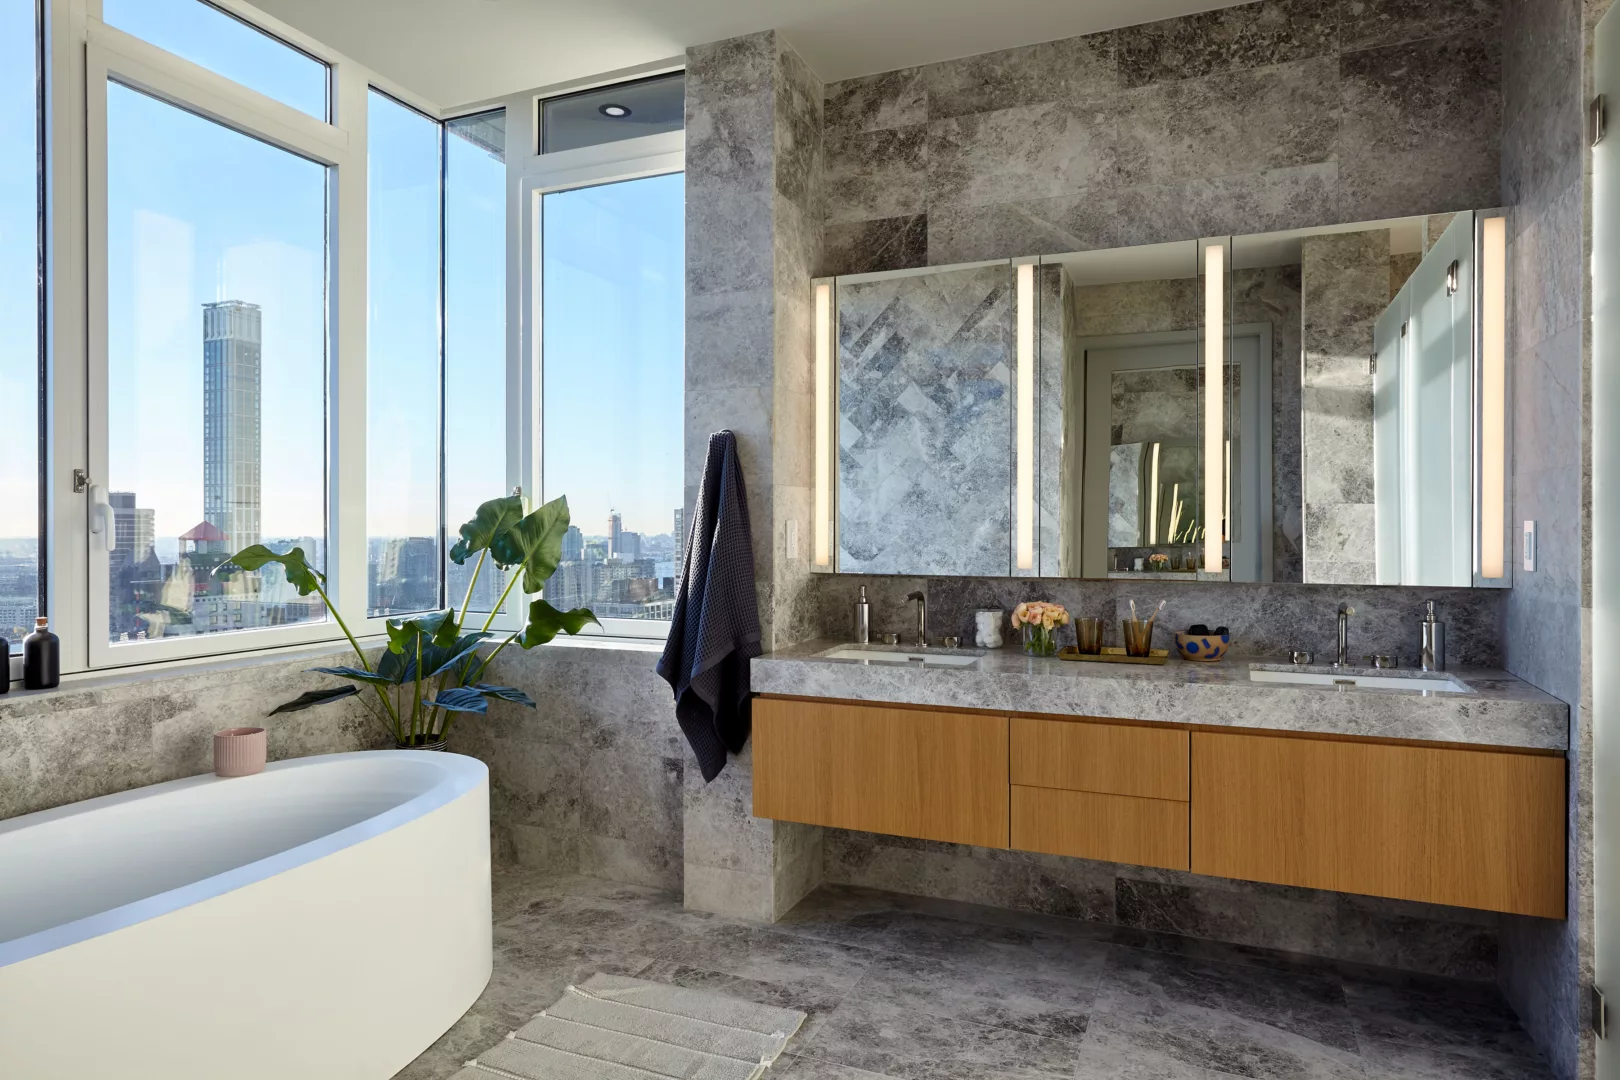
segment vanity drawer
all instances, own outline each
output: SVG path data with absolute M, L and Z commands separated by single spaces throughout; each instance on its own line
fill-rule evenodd
M 1565 759 L 1561 756 L 1288 737 L 1199 732 L 1193 735 L 1193 871 L 1202 874 L 1556 918 L 1565 917 Z
M 1189 806 L 1187 802 L 1014 785 L 1012 789 L 1011 846 L 1016 849 L 1099 860 L 1186 870 L 1189 866 Z
M 1018 785 L 1182 801 L 1189 799 L 1189 732 L 1181 729 L 1090 722 L 1013 717 L 1011 721 L 1011 783 Z
M 761 698 L 753 702 L 753 813 L 758 817 L 1002 849 L 1008 845 L 1007 717 L 876 706 Z

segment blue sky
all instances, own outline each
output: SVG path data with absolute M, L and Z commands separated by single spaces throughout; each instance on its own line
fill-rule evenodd
M 173 536 L 202 520 L 201 305 L 219 299 L 245 300 L 263 308 L 262 523 L 267 538 L 324 532 L 326 274 L 326 168 L 120 86 L 109 87 L 109 485 L 155 510 L 158 536 Z M 662 534 L 682 499 L 683 184 L 677 175 L 550 195 L 544 201 L 545 496 L 568 494 L 576 522 L 588 533 L 604 533 L 609 506 L 620 509 L 627 529 Z M 426 535 L 437 529 L 436 461 L 439 142 L 435 123 L 373 93 L 370 126 L 369 470 L 368 521 L 372 536 Z M 447 150 L 447 502 L 451 532 L 482 501 L 505 491 L 505 168 L 472 143 L 451 137 Z M 317 116 L 325 112 L 322 67 L 194 0 L 106 0 L 106 20 Z M 31 325 L 33 314 L 32 2 L 0 2 L 0 281 L 0 326 Z M 0 421 L 8 433 L 31 433 L 36 359 L 31 335 L 0 335 Z M 0 537 L 32 535 L 37 497 L 31 464 L 0 470 Z M 32 436 L 6 440 L 10 455 L 31 457 Z
M 38 528 L 37 446 L 37 333 L 36 269 L 37 265 L 35 64 L 34 0 L 0 0 L 0 327 L 6 328 L 0 336 L 0 454 L 6 463 L 0 467 L 0 539 L 34 536 Z

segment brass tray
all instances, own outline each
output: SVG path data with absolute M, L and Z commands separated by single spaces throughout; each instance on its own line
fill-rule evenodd
M 1168 650 L 1152 649 L 1147 657 L 1128 656 L 1124 647 L 1103 647 L 1099 654 L 1083 654 L 1074 646 L 1067 646 L 1059 650 L 1057 656 L 1059 660 L 1147 665 L 1164 665 L 1168 658 Z

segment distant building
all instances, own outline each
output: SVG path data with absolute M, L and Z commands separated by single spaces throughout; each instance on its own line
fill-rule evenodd
M 153 549 L 155 537 L 155 510 L 138 507 L 136 494 L 132 492 L 110 492 L 108 496 L 114 519 L 114 540 L 113 551 L 122 563 L 141 563 Z
M 621 530 L 615 549 L 615 557 L 621 561 L 632 562 L 638 560 L 642 557 L 642 538 L 640 534 L 632 531 Z
M 675 554 L 674 559 L 677 575 L 684 572 L 686 536 L 684 507 L 676 507 L 673 511 L 673 534 L 675 545 Z
M 584 547 L 584 539 L 581 530 L 576 526 L 570 525 L 566 531 L 563 540 L 561 557 L 563 561 L 578 561 L 583 557 Z
M 203 451 L 204 485 L 204 519 L 223 533 L 222 549 L 230 554 L 259 542 L 261 503 L 261 310 L 258 305 L 233 300 L 203 305 L 204 415 Z
M 439 545 L 432 537 L 410 537 L 387 540 L 371 567 L 369 607 L 373 615 L 430 610 L 439 608 Z
M 611 559 L 620 558 L 620 543 L 623 531 L 622 524 L 622 518 L 617 510 L 610 510 L 608 524 L 607 547 L 607 557 Z

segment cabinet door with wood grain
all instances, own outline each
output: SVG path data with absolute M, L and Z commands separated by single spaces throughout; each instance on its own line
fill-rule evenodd
M 1556 918 L 1565 916 L 1565 760 L 1559 756 L 1336 740 L 1199 732 L 1192 734 L 1191 867 L 1195 873 Z
M 1006 717 L 834 703 L 757 698 L 753 703 L 753 812 L 760 817 L 987 847 L 1007 847 L 1009 838 L 1008 722 Z

